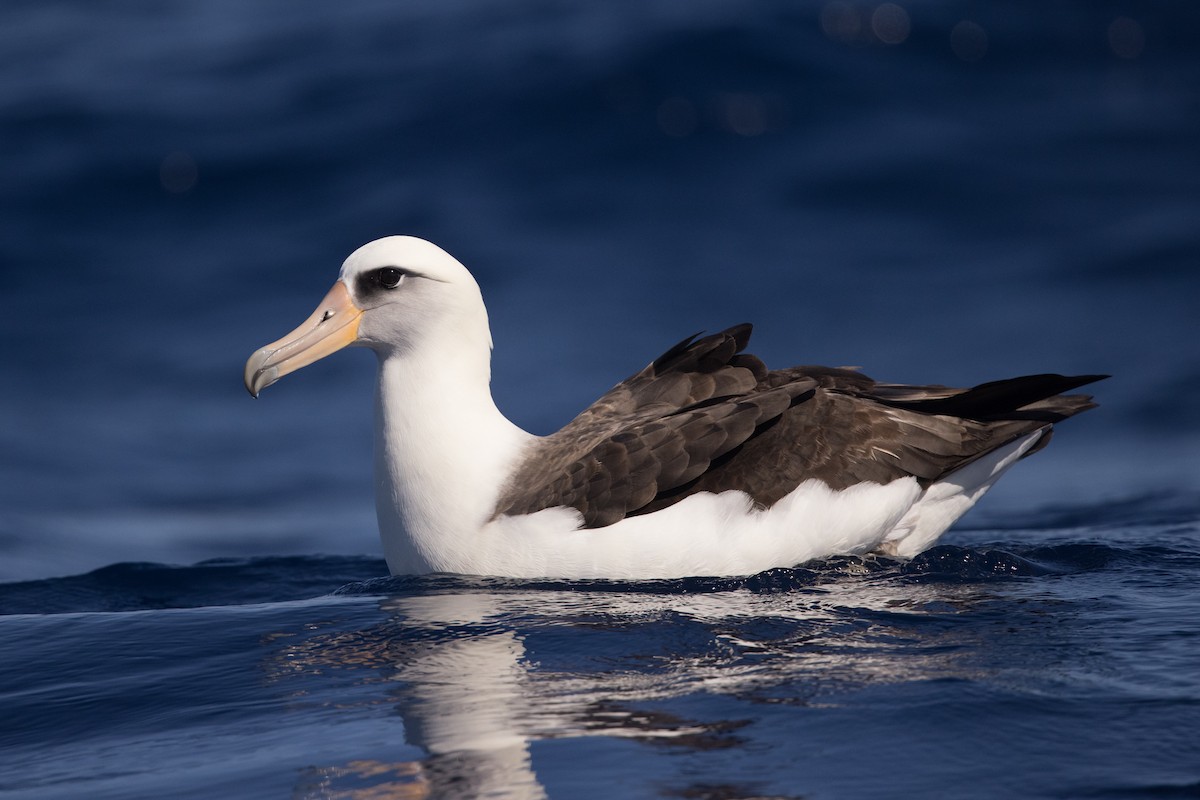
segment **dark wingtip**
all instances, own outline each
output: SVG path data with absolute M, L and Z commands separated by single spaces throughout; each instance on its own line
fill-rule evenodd
M 1040 419 L 1048 421 L 1057 421 L 1096 406 L 1088 395 L 1071 395 L 1067 393 L 1077 388 L 1105 379 L 1107 375 L 1066 376 L 1052 373 L 1043 373 L 988 382 L 945 397 L 890 403 L 897 406 L 923 412 L 981 420 L 1018 419 Z

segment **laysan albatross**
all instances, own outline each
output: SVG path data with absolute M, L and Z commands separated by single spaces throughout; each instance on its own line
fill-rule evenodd
M 393 574 L 444 572 L 517 577 L 641 579 L 745 575 L 833 555 L 879 552 L 908 558 L 931 546 L 1015 461 L 1044 447 L 1057 422 L 1094 406 L 1089 396 L 1062 394 L 1106 376 L 1030 375 L 964 389 L 879 383 L 853 370 L 809 366 L 772 370 L 745 350 L 752 328 L 747 324 L 678 343 L 641 371 L 618 384 L 558 432 L 541 438 L 521 430 L 498 411 L 490 391 L 491 333 L 479 286 L 465 267 L 442 249 L 416 237 L 392 236 L 363 245 L 344 262 L 339 278 L 312 316 L 291 333 L 253 353 L 245 366 L 245 386 L 254 396 L 281 377 L 347 345 L 366 345 L 378 354 L 375 463 L 377 513 L 385 557 Z

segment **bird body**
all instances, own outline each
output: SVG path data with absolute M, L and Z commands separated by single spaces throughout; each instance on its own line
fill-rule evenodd
M 703 575 L 743 575 L 832 555 L 879 551 L 907 558 L 927 548 L 1017 460 L 1045 446 L 1056 422 L 1093 406 L 1088 396 L 1062 394 L 1103 376 L 1034 375 L 963 389 L 878 383 L 853 370 L 810 367 L 770 370 L 746 350 L 750 325 L 683 341 L 615 387 L 558 432 L 542 438 L 523 431 L 498 411 L 490 392 L 491 335 L 480 290 L 468 270 L 438 247 L 413 237 L 390 237 L 365 245 L 348 258 L 333 289 L 311 318 L 289 335 L 257 351 L 246 364 L 246 385 L 253 395 L 285 374 L 348 344 L 367 345 L 378 353 L 375 471 L 377 510 L 385 558 L 395 574 L 442 572 L 528 577 L 647 579 Z

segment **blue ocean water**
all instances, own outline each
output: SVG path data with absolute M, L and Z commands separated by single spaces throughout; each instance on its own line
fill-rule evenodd
M 12 1 L 0 6 L 0 341 L 0 795 L 7 797 L 875 797 L 1190 797 L 1200 795 L 1200 618 L 1194 598 L 1200 548 L 1200 11 L 1185 3 L 751 2 L 325 4 L 310 0 Z M 742 579 L 633 584 L 516 582 L 470 577 L 387 578 L 376 538 L 371 483 L 372 357 L 355 350 L 310 366 L 251 402 L 240 385 L 244 358 L 306 317 L 357 245 L 387 233 L 413 233 L 443 244 L 480 278 L 495 337 L 494 388 L 500 407 L 525 428 L 545 433 L 686 334 L 753 320 L 753 350 L 771 364 L 859 365 L 882 380 L 968 384 L 1025 372 L 1113 373 L 1095 389 L 1101 407 L 1063 425 L 1049 449 L 1017 467 L 938 547 L 910 563 L 846 558 Z

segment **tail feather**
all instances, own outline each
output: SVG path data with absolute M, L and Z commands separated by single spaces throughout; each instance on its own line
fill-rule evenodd
M 1065 392 L 1110 377 L 1105 375 L 1065 376 L 1054 374 L 1038 374 L 985 383 L 949 396 L 936 398 L 888 402 L 888 404 L 920 412 L 984 421 L 1011 419 L 1023 419 L 1056 422 L 1096 406 L 1088 395 L 1064 395 Z

